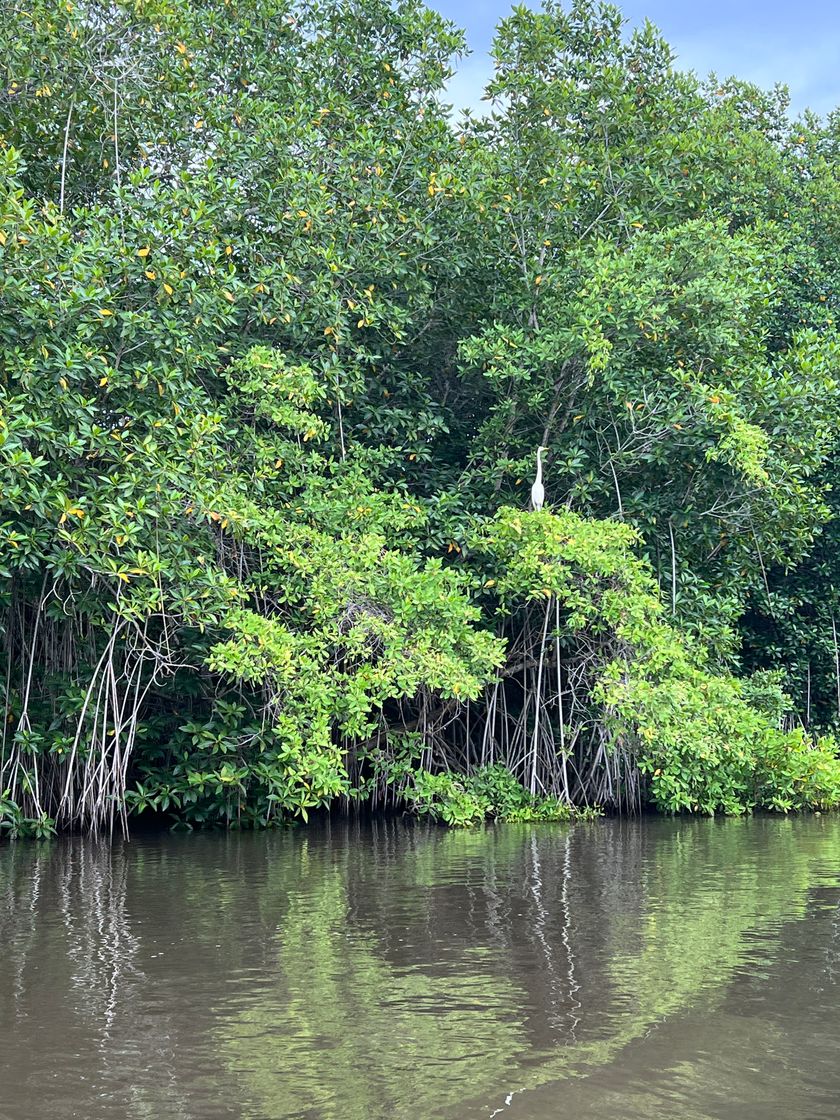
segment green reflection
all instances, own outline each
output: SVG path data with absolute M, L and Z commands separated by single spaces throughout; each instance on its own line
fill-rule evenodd
M 223 1045 L 232 1069 L 244 1075 L 244 1086 L 255 1114 L 275 1117 L 312 1116 L 345 1120 L 367 1120 L 375 1116 L 429 1115 L 436 1107 L 493 1090 L 497 1069 L 510 1064 L 526 1043 L 513 1017 L 519 1002 L 515 984 L 485 965 L 487 951 L 479 947 L 463 949 L 456 965 L 434 975 L 422 969 L 395 968 L 378 953 L 376 937 L 350 929 L 346 867 L 321 866 L 309 859 L 304 845 L 300 861 L 307 865 L 305 894 L 292 901 L 278 937 L 278 987 L 241 1015 Z
M 610 867 L 610 859 L 627 857 L 627 839 L 605 846 L 608 823 L 570 830 L 556 826 L 511 827 L 479 833 L 429 833 L 377 863 L 376 847 L 313 850 L 303 841 L 272 884 L 272 892 L 289 889 L 290 898 L 277 932 L 276 983 L 266 987 L 218 1032 L 220 1051 L 242 1090 L 244 1116 L 329 1120 L 486 1115 L 511 1092 L 524 1093 L 610 1065 L 624 1048 L 667 1018 L 719 1005 L 731 979 L 762 938 L 762 952 L 773 953 L 780 925 L 803 917 L 811 889 L 836 883 L 840 857 L 840 821 L 738 820 L 642 826 L 631 833 L 642 846 L 626 868 Z M 438 960 L 414 958 L 395 938 L 395 918 L 409 943 L 438 944 Z M 561 1026 L 553 1035 L 547 1027 L 560 983 Z M 598 856 L 597 874 L 585 868 L 591 852 Z
M 772 950 L 780 924 L 804 917 L 810 891 L 820 886 L 837 885 L 840 865 L 840 823 L 833 817 L 824 820 L 774 819 L 686 822 L 669 838 L 659 843 L 639 882 L 643 905 L 637 923 L 638 948 L 633 952 L 612 944 L 603 983 L 610 987 L 616 1011 L 609 1013 L 610 1032 L 604 1037 L 530 1055 L 527 1067 L 511 1078 L 510 1087 L 522 1092 L 588 1073 L 615 1060 L 625 1046 L 647 1034 L 657 1023 L 701 1006 L 708 1009 L 719 1004 L 736 969 L 743 964 L 751 948 L 745 935 L 765 935 L 765 952 Z M 610 915 L 607 925 L 622 927 L 621 916 Z

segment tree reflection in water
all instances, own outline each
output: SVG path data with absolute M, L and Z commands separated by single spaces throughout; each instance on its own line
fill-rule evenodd
M 7 1025 L 0 1064 L 8 1116 L 50 1115 L 89 1118 L 308 1120 L 595 1116 L 609 1108 L 625 1117 L 723 1115 L 739 1092 L 764 1101 L 764 1117 L 781 1118 L 796 1092 L 815 1118 L 835 1115 L 822 1102 L 840 1094 L 836 1055 L 830 1052 L 840 949 L 838 886 L 840 820 L 826 817 L 791 820 L 597 822 L 579 826 L 508 826 L 476 832 L 452 832 L 393 821 L 338 822 L 272 835 L 151 837 L 113 846 L 80 840 L 0 850 L 0 931 L 5 957 L 0 979 L 0 1016 Z M 807 1072 L 796 1066 L 799 1049 L 810 1054 Z

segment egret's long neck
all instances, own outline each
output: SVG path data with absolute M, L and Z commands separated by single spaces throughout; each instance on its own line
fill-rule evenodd
M 542 481 L 542 470 L 541 453 L 541 449 L 538 449 L 537 454 L 537 468 L 536 481 L 541 484 Z

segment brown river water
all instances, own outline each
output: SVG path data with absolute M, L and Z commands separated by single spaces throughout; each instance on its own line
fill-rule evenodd
M 503 826 L 457 833 L 395 820 L 364 822 L 341 820 L 267 834 L 144 835 L 110 844 L 80 839 L 0 846 L 0 1120 L 479 1120 L 671 1120 L 836 1120 L 840 1115 L 840 817 L 790 819 L 601 821 L 585 825 Z

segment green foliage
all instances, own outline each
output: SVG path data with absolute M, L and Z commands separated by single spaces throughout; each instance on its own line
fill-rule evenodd
M 40 839 L 46 839 L 52 837 L 55 833 L 55 822 L 44 814 L 36 818 L 25 817 L 17 804 L 9 798 L 8 791 L 0 795 L 0 835 L 4 835 L 11 839 L 27 838 Z
M 826 737 L 812 742 L 800 730 L 785 736 L 777 734 L 764 742 L 755 766 L 753 793 L 756 804 L 771 810 L 786 812 L 813 809 L 837 809 L 840 805 L 840 765 L 836 740 Z
M 551 797 L 537 797 L 528 792 L 505 767 L 496 764 L 481 767 L 468 777 L 468 784 L 478 797 L 486 797 L 491 806 L 490 813 L 495 819 L 505 822 L 529 823 L 543 821 L 586 820 L 598 816 L 597 810 L 571 806 Z
M 739 813 L 757 808 L 781 810 L 833 807 L 840 804 L 840 758 L 833 740 L 814 741 L 799 729 L 783 733 L 773 719 L 747 702 L 743 683 L 732 677 L 711 673 L 700 659 L 692 659 L 686 645 L 659 625 L 648 630 L 649 649 L 639 650 L 633 664 L 613 664 L 604 676 L 602 698 L 612 714 L 614 732 L 619 736 L 631 734 L 638 744 L 639 768 L 648 776 L 652 802 L 667 812 L 689 811 Z
M 578 810 L 553 798 L 538 798 L 530 794 L 507 769 L 499 765 L 481 767 L 472 774 L 455 776 L 449 773 L 433 774 L 426 770 L 413 771 L 411 785 L 404 795 L 419 815 L 427 815 L 452 827 L 467 827 L 479 824 L 490 818 L 506 822 L 566 821 L 573 819 L 585 819 L 593 815 L 591 811 Z
M 21 73 L 3 107 L 6 149 L 0 215 L 3 272 L 1 464 L 15 482 L 4 490 L 0 561 L 8 581 L 6 655 L 37 659 L 39 672 L 12 684 L 6 721 L 19 729 L 4 764 L 16 779 L 15 797 L 37 809 L 45 802 L 64 819 L 98 820 L 119 805 L 127 770 L 116 760 L 134 753 L 127 807 L 173 811 L 189 820 L 264 823 L 280 812 L 302 814 L 348 790 L 339 736 L 363 736 L 384 700 L 412 696 L 420 687 L 474 697 L 502 655 L 491 634 L 479 632 L 460 575 L 417 553 L 406 533 L 422 513 L 406 492 L 376 490 L 386 456 L 345 453 L 342 412 L 380 350 L 402 337 L 412 308 L 428 302 L 428 285 L 395 245 L 430 252 L 428 215 L 440 206 L 425 185 L 436 149 L 455 146 L 433 97 L 458 37 L 428 12 L 325 4 L 294 15 L 284 2 L 240 7 L 143 6 L 110 12 L 92 2 L 49 19 L 34 12 L 7 29 Z M 325 87 L 323 73 L 350 43 L 357 80 Z M 54 158 L 63 149 L 66 112 L 70 120 L 58 194 Z M 135 53 L 127 70 L 118 58 L 127 35 Z M 113 776 L 93 789 L 81 772 Z M 219 15 L 220 33 L 208 41 L 203 30 Z M 100 101 L 95 74 L 113 85 Z M 46 69 L 37 79 L 30 73 L 34 56 Z
M 837 667 L 832 477 L 840 419 L 834 289 L 840 240 L 836 121 L 790 120 L 783 97 L 736 82 L 710 85 L 673 70 L 670 49 L 649 25 L 627 37 L 617 9 L 585 2 L 516 10 L 498 28 L 488 114 L 453 122 L 442 93 L 464 38 L 445 20 L 407 0 L 146 0 L 141 4 L 37 0 L 0 27 L 6 86 L 0 107 L 0 638 L 4 716 L 0 771 L 5 832 L 105 824 L 128 812 L 163 811 L 191 824 L 262 825 L 346 798 L 399 799 L 462 824 L 489 816 L 533 820 L 571 802 L 624 806 L 646 795 L 665 810 L 735 811 L 834 804 L 834 747 L 779 728 L 781 711 L 750 671 L 776 669 L 806 724 L 832 725 Z M 546 510 L 522 512 L 535 446 L 547 445 Z M 410 764 L 401 752 L 407 736 L 420 736 Z
M 564 645 L 591 646 L 593 663 L 590 692 L 603 711 L 613 750 L 628 747 L 648 782 L 648 795 L 655 805 L 666 812 L 740 813 L 758 807 L 780 810 L 829 807 L 838 804 L 840 762 L 834 741 L 810 739 L 799 730 L 784 732 L 778 729 L 787 699 L 780 690 L 778 674 L 758 674 L 745 682 L 710 668 L 705 651 L 691 635 L 681 634 L 663 619 L 663 610 L 648 566 L 631 555 L 634 534 L 626 525 L 590 522 L 569 511 L 530 513 L 503 508 L 483 529 L 475 545 L 492 560 L 493 592 L 509 610 L 511 596 L 555 600 L 562 611 L 563 627 L 557 635 Z
M 489 798 L 474 790 L 468 781 L 446 773 L 434 774 L 421 769 L 414 777 L 413 789 L 407 794 L 419 814 L 426 814 L 451 826 L 458 827 L 474 826 L 484 821 L 493 809 Z

